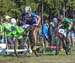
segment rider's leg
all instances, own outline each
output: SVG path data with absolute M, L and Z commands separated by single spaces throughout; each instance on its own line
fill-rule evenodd
M 12 49 L 12 46 L 11 45 L 13 44 L 12 37 L 11 36 L 7 36 L 7 38 L 8 48 Z
M 33 45 L 34 43 L 33 47 L 34 45 L 34 49 L 36 49 L 37 37 L 37 27 L 35 25 L 33 28 L 32 34 L 33 32 Z
M 68 44 L 70 45 L 71 41 L 71 32 L 68 32 L 67 35 Z
M 74 34 L 74 40 L 73 38 L 74 41 L 74 45 L 75 43 L 75 31 Z
M 72 37 L 71 35 L 72 41 L 72 45 L 74 46 L 75 39 L 74 41 L 75 37 L 75 32 L 72 32 Z
M 38 27 L 34 26 L 32 31 L 33 35 L 33 43 L 32 50 L 37 57 L 38 55 L 36 51 L 37 47 L 37 45 L 36 47 L 37 41 L 37 28 Z

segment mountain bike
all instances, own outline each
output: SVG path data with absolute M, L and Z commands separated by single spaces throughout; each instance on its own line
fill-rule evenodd
M 68 55 L 71 51 L 71 48 L 70 50 L 71 46 L 72 43 L 69 44 L 69 43 L 66 36 L 63 34 L 66 34 L 64 30 L 63 29 L 59 29 L 59 31 L 56 31 L 55 35 L 55 39 L 56 43 L 55 41 L 56 45 L 56 50 L 55 55 L 58 55 L 60 50 L 59 45 L 61 41 L 61 45 L 63 46 L 63 50 L 64 49 L 66 54 Z M 70 46 L 70 49 L 69 47 Z
M 20 50 L 21 49 L 23 50 L 17 53 L 15 52 L 17 52 L 16 47 L 16 39 L 14 44 L 15 45 L 14 50 L 17 57 L 18 55 L 18 57 L 27 55 L 28 53 L 32 53 L 32 52 L 37 56 L 38 56 L 36 52 L 36 51 L 33 50 L 34 45 L 33 42 L 33 38 L 32 31 L 33 25 L 26 25 L 22 27 L 25 29 L 25 30 L 23 34 L 23 36 L 22 40 L 18 45 L 18 49 Z

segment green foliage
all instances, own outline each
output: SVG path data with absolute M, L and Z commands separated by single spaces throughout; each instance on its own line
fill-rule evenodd
M 71 11 L 75 11 L 75 0 L 0 0 L 0 14 L 2 15 L 6 15 L 7 14 L 12 16 L 15 17 L 21 12 L 24 11 L 24 7 L 28 5 L 32 7 L 32 10 L 37 12 L 37 13 L 41 14 L 42 10 L 42 2 L 43 4 L 43 11 L 44 9 L 43 13 L 45 13 L 42 15 L 49 15 L 47 14 L 56 15 L 60 15 L 60 11 L 63 9 L 64 5 L 65 7 L 66 12 L 69 8 Z

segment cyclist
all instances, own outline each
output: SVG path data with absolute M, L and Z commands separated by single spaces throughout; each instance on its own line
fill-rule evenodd
M 12 29 L 11 28 L 12 26 L 11 21 L 11 17 L 7 15 L 5 17 L 5 22 L 3 23 L 4 31 L 5 32 L 6 32 L 7 39 L 6 37 L 7 41 L 7 44 L 9 48 L 13 48 L 10 46 L 14 43 L 13 42 L 11 34 Z
M 63 41 L 64 41 L 64 38 L 60 34 L 62 34 L 64 36 L 66 35 L 66 33 L 64 29 L 64 25 L 63 25 L 63 17 L 60 16 L 60 17 L 58 17 L 58 21 L 57 21 L 57 27 L 56 27 L 56 31 L 58 31 L 58 33 L 55 34 L 58 36 L 62 42 L 59 43 L 60 44 L 60 50 L 63 51 L 63 45 L 62 44 L 64 43 Z M 60 33 L 60 34 L 59 33 Z M 63 42 L 63 43 L 62 43 Z
M 72 34 L 73 43 L 73 47 L 74 45 L 75 39 L 74 41 L 75 37 L 75 19 L 73 19 L 73 24 L 72 28 L 73 36 Z
M 42 25 L 42 34 L 47 37 L 48 35 L 48 24 L 46 19 Z
M 37 32 L 37 27 L 39 24 L 41 20 L 40 16 L 39 16 L 32 12 L 31 7 L 30 6 L 26 6 L 25 8 L 25 12 L 22 12 L 20 16 L 23 18 L 21 19 L 25 22 L 24 26 L 25 24 L 32 25 L 33 25 L 32 33 L 33 35 L 33 41 L 34 45 L 33 49 L 36 50 L 37 37 L 37 33 L 36 30 Z
M 44 19 L 44 22 L 42 24 L 42 28 L 40 29 L 42 29 L 41 33 L 43 38 L 43 45 L 44 49 L 43 50 L 43 54 L 45 54 L 46 50 L 46 39 L 49 44 L 48 33 L 48 20 L 46 19 Z
M 67 33 L 66 32 L 67 41 L 68 39 L 69 49 L 71 44 L 72 40 L 71 42 L 72 36 L 72 29 L 71 31 L 73 23 L 72 24 L 71 19 L 67 18 L 64 18 L 64 24 L 63 22 L 64 26 L 64 27 Z
M 6 23 L 5 21 L 3 25 L 6 33 L 7 39 L 7 41 L 8 47 L 12 48 L 14 42 L 13 41 L 13 37 L 15 37 L 19 40 L 21 40 L 23 37 L 22 35 L 24 31 L 23 28 L 16 25 L 16 21 L 13 17 L 11 20 L 11 17 L 7 15 L 6 17 L 5 15 Z M 20 42 L 21 42 L 22 41 L 20 41 Z

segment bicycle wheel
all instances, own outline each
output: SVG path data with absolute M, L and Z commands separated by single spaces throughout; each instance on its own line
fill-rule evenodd
M 67 55 L 71 55 L 72 53 L 73 45 L 74 45 L 72 32 L 71 31 L 70 40 L 71 40 L 70 43 L 67 39 L 66 43 L 67 41 L 67 44 L 66 47 L 67 45 L 66 49 L 66 53 Z
M 45 54 L 46 52 L 46 37 L 43 35 L 39 35 L 38 43 L 39 43 L 40 50 L 38 52 L 42 54 Z
M 32 53 L 29 51 L 31 51 L 30 47 L 30 43 L 29 38 L 28 36 L 24 36 L 23 38 L 19 40 L 19 44 L 18 49 L 21 51 L 19 51 L 17 56 L 20 57 L 25 57 L 28 53 Z
M 74 44 L 73 37 L 71 35 L 71 40 L 69 48 L 69 53 L 71 56 L 72 53 Z
M 67 42 L 66 49 L 67 50 L 65 50 L 67 55 L 71 55 L 72 53 L 72 47 L 73 49 L 72 43 L 68 44 Z
M 63 36 L 63 47 L 65 51 L 66 55 L 72 54 L 72 47 L 73 49 L 72 41 L 70 42 L 68 42 L 67 38 Z

